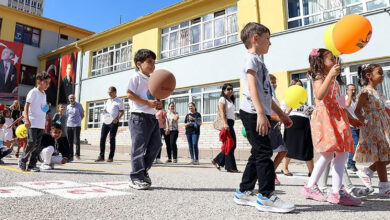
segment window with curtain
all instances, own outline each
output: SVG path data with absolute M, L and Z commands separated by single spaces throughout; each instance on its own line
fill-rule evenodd
M 111 72 L 129 69 L 131 68 L 132 50 L 132 40 L 128 40 L 99 50 L 92 53 L 91 76 L 95 76 L 103 74 L 111 73 Z
M 390 6 L 390 0 L 287 0 L 287 17 L 288 29 L 312 24 L 334 19 L 340 18 L 344 15 L 352 14 L 357 13 L 361 13 L 378 9 L 384 8 Z
M 161 30 L 161 59 L 183 55 L 201 50 L 207 49 L 233 43 L 238 41 L 237 7 L 236 5 L 232 7 L 215 12 L 174 25 Z

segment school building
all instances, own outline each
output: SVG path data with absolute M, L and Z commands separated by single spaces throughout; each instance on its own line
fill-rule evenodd
M 42 66 L 38 57 L 51 51 L 64 46 L 93 34 L 94 32 L 60 22 L 40 16 L 9 7 L 0 5 L 0 51 L 7 47 L 11 49 L 16 53 L 12 63 L 18 70 L 18 86 L 17 98 L 23 103 L 28 92 L 34 85 L 35 74 L 39 71 L 46 69 Z M 8 105 L 12 103 L 12 100 L 1 100 L 0 102 Z M 4 96 L 2 92 L 0 96 Z
M 236 106 L 239 110 L 240 78 L 246 49 L 240 41 L 240 32 L 246 23 L 253 21 L 261 23 L 270 28 L 272 44 L 268 54 L 263 57 L 270 73 L 274 74 L 278 80 L 277 96 L 281 101 L 291 79 L 298 78 L 303 81 L 309 95 L 309 104 L 313 99 L 312 88 L 306 76 L 308 65 L 308 56 L 312 48 L 324 47 L 323 36 L 326 28 L 344 15 L 358 13 L 368 17 L 373 27 L 373 35 L 367 47 L 354 54 L 342 56 L 343 68 L 342 75 L 345 82 L 357 84 L 357 65 L 364 63 L 379 63 L 384 67 L 386 78 L 380 90 L 390 99 L 390 45 L 388 41 L 390 34 L 390 0 L 334 0 L 330 1 L 316 0 L 186 0 L 179 3 L 85 38 L 66 46 L 40 56 L 41 69 L 50 58 L 73 52 L 78 52 L 75 95 L 87 112 L 82 127 L 81 139 L 85 139 L 97 149 L 100 137 L 101 115 L 104 102 L 108 97 L 107 90 L 109 86 L 115 86 L 118 91 L 118 96 L 123 98 L 126 104 L 126 114 L 121 120 L 116 145 L 130 146 L 130 136 L 127 125 L 130 113 L 126 93 L 128 79 L 135 71 L 133 60 L 134 53 L 140 48 L 149 48 L 157 53 L 156 69 L 166 69 L 174 73 L 177 83 L 177 89 L 164 103 L 175 102 L 182 123 L 188 111 L 188 102 L 194 102 L 203 119 L 199 144 L 201 157 L 203 152 L 217 153 L 221 145 L 218 139 L 218 132 L 211 127 L 217 112 L 217 102 L 220 95 L 222 84 L 228 82 L 234 85 L 234 93 L 237 98 Z M 241 121 L 236 120 L 236 131 L 238 138 L 237 154 L 248 151 L 249 146 L 246 139 L 241 136 Z M 181 125 L 178 146 L 185 151 L 187 146 L 183 125 Z

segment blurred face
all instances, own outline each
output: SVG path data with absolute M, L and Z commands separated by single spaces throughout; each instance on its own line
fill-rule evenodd
M 226 86 L 228 87 L 224 90 L 224 94 L 228 97 L 231 97 L 233 94 L 233 87 L 231 86 Z
M 326 52 L 324 55 L 324 67 L 326 72 L 330 72 L 329 71 L 336 63 L 336 57 L 330 52 Z
M 70 95 L 69 98 L 69 102 L 72 104 L 76 103 L 75 102 L 75 96 L 74 95 Z
M 271 44 L 270 39 L 270 34 L 268 33 L 264 33 L 260 35 L 260 36 L 256 34 L 252 36 L 254 42 L 251 44 L 255 46 L 256 52 L 258 54 L 264 54 L 268 53 L 269 48 Z
M 175 106 L 176 105 L 173 104 L 169 105 L 169 110 L 173 112 L 174 110 L 175 112 Z
M 58 111 L 62 113 L 65 112 L 66 108 L 65 105 L 59 105 L 58 109 L 60 110 Z
M 146 75 L 150 75 L 155 69 L 155 60 L 151 58 L 148 58 L 143 62 L 142 63 L 138 61 L 137 64 L 137 68 L 138 66 L 139 71 Z
M 301 82 L 299 80 L 295 85 L 301 86 L 302 87 L 303 86 Z
M 114 90 L 108 89 L 108 94 L 111 98 L 115 98 L 116 96 L 116 92 L 112 91 Z
M 277 87 L 277 81 L 275 77 L 271 77 L 270 80 L 272 86 L 275 90 Z
M 19 104 L 20 105 L 18 100 L 15 100 L 14 103 L 13 103 L 16 108 L 19 108 Z
M 47 89 L 50 85 L 50 83 L 51 79 L 49 78 L 50 79 L 41 80 L 37 80 L 37 86 L 39 90 L 43 90 L 43 91 L 47 90 Z
M 6 111 L 3 111 L 4 117 L 10 117 L 10 113 L 12 113 L 8 110 L 4 110 Z
M 188 106 L 190 111 L 193 112 L 195 112 L 195 106 L 193 104 L 189 104 L 189 106 Z
M 356 94 L 356 87 L 352 85 L 349 85 L 347 90 L 351 92 L 354 97 Z
M 3 50 L 2 53 L 1 59 L 9 62 L 13 57 L 14 56 L 12 51 L 9 49 L 7 48 Z
M 367 78 L 375 85 L 377 85 L 383 82 L 384 78 L 384 73 L 382 68 L 380 67 L 376 67 L 373 71 L 372 73 L 368 74 L 367 73 Z
M 68 64 L 66 68 L 66 73 L 69 77 L 71 70 L 71 64 Z
M 56 128 L 52 128 L 50 132 L 50 133 L 53 138 L 53 139 L 57 140 L 61 137 L 62 131 L 61 129 Z

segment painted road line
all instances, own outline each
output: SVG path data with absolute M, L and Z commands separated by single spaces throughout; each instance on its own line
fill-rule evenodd
M 83 187 L 87 186 L 87 185 L 74 182 L 70 181 L 60 180 L 48 180 L 46 181 L 26 182 L 18 182 L 15 184 L 21 185 L 26 187 L 35 189 L 39 190 L 54 189 L 66 188 L 73 187 Z
M 84 187 L 82 188 L 76 188 L 60 189 L 56 189 L 46 190 L 45 192 L 69 199 L 80 199 L 99 198 L 112 196 L 116 196 L 131 195 L 132 193 L 120 191 L 117 191 L 110 189 L 99 187 Z
M 129 182 L 127 181 L 119 181 L 115 182 L 97 182 L 89 183 L 87 184 L 101 187 L 109 188 L 111 189 L 118 190 L 129 189 Z
M 2 166 L 1 164 L 0 169 L 2 169 L 15 172 L 27 174 L 32 173 L 32 172 L 27 171 L 23 171 L 18 168 L 15 168 L 7 166 Z
M 22 187 L 16 186 L 18 187 L 0 187 L 0 198 L 6 198 L 25 197 L 31 197 L 40 196 L 44 194 L 40 192 L 39 192 L 29 189 Z
M 97 172 L 101 172 L 115 174 L 123 174 L 122 172 L 118 171 L 109 170 L 103 169 L 98 169 L 89 167 L 74 165 L 66 164 L 62 166 L 73 168 L 84 170 L 94 171 Z

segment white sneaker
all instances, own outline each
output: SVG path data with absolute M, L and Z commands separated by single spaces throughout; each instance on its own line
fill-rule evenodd
M 269 198 L 265 197 L 264 197 L 260 194 L 259 194 L 257 199 L 256 206 L 255 206 L 259 211 L 270 212 L 284 213 L 291 212 L 295 210 L 295 205 L 289 202 L 284 201 L 278 197 L 275 193 L 272 193 Z
M 365 187 L 363 188 L 359 187 L 355 187 L 351 186 L 353 187 L 347 187 L 344 189 L 348 192 L 347 193 L 352 195 L 356 197 L 364 197 L 370 194 L 370 192 L 371 192 L 369 188 Z
M 371 182 L 371 178 L 370 176 L 366 174 L 366 172 L 360 170 L 356 172 L 356 175 L 360 178 L 364 185 L 368 188 L 373 188 Z
M 46 164 L 42 164 L 40 167 L 41 170 L 49 170 L 53 169 L 52 166 Z
M 193 165 L 200 165 L 199 161 L 198 160 L 194 160 L 193 163 Z
M 379 191 L 378 195 L 381 197 L 390 198 L 390 183 L 388 182 L 380 182 L 379 185 Z
M 156 159 L 155 162 L 155 164 L 163 164 L 163 163 L 160 159 Z
M 236 204 L 241 205 L 247 206 L 251 206 L 255 207 L 256 205 L 257 197 L 255 193 L 252 192 L 254 191 L 248 191 L 242 192 L 237 189 L 234 196 L 234 199 L 233 199 Z

